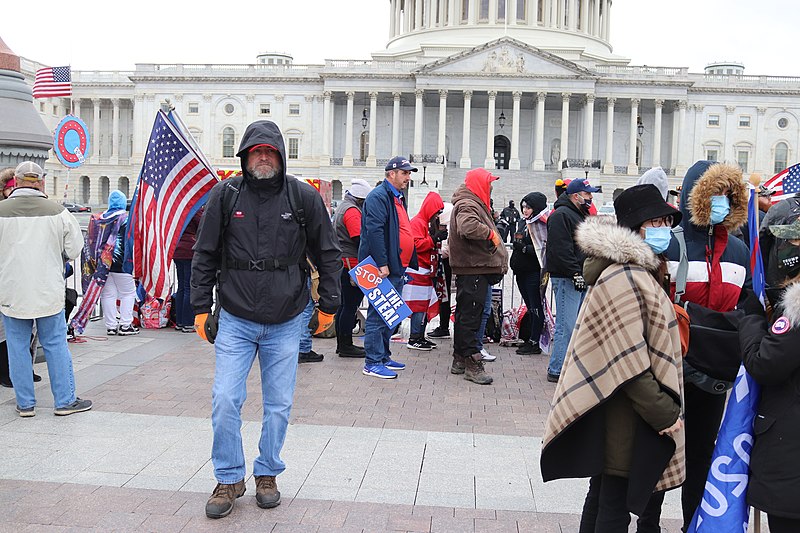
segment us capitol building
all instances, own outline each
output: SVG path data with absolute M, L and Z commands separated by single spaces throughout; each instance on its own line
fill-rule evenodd
M 241 168 L 235 154 L 246 125 L 261 118 L 276 121 L 285 135 L 289 170 L 300 177 L 332 179 L 337 199 L 353 177 L 382 180 L 384 163 L 393 155 L 406 153 L 420 168 L 411 191 L 412 204 L 418 204 L 428 189 L 439 189 L 446 200 L 471 167 L 495 168 L 501 177 L 494 194 L 498 208 L 532 190 L 542 190 L 553 200 L 552 182 L 558 177 L 587 177 L 607 190 L 631 185 L 645 169 L 660 165 L 678 183 L 688 167 L 699 158 L 739 163 L 746 175 L 754 171 L 768 177 L 795 161 L 800 139 L 800 77 L 745 75 L 743 65 L 729 61 L 710 64 L 703 73 L 690 73 L 685 67 L 637 66 L 612 52 L 610 29 L 614 3 L 610 0 L 392 0 L 386 48 L 372 54 L 372 60 L 326 60 L 324 64 L 299 65 L 286 53 L 262 53 L 253 64 L 136 64 L 135 71 L 73 71 L 73 98 L 34 100 L 47 126 L 53 129 L 70 109 L 84 120 L 93 136 L 86 164 L 70 173 L 70 199 L 102 206 L 110 189 L 132 194 L 157 109 L 173 105 L 221 177 Z M 48 192 L 61 197 L 67 172 L 52 155 L 48 163 Z M 22 58 L 22 73 L 31 86 L 39 63 Z

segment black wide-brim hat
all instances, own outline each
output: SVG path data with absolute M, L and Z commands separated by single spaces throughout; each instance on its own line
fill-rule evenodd
M 657 187 L 652 184 L 643 184 L 631 187 L 623 191 L 614 202 L 616 217 L 619 225 L 633 229 L 640 227 L 644 222 L 653 219 L 669 216 L 673 217 L 672 227 L 678 226 L 683 216 L 680 211 L 666 202 Z

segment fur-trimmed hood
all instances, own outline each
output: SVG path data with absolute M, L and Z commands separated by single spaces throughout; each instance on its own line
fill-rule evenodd
M 575 236 L 576 243 L 588 256 L 584 269 L 584 275 L 590 283 L 594 282 L 589 277 L 596 278 L 600 272 L 590 276 L 588 265 L 593 258 L 600 259 L 602 263 L 633 264 L 641 266 L 650 271 L 656 271 L 662 262 L 640 236 L 629 229 L 618 225 L 609 217 L 590 217 L 578 226 Z
M 789 285 L 786 289 L 781 300 L 781 306 L 782 314 L 787 317 L 794 328 L 800 328 L 800 282 L 796 282 Z
M 747 222 L 748 190 L 742 175 L 741 169 L 737 166 L 721 163 L 714 163 L 706 161 L 699 161 L 689 169 L 684 179 L 681 197 L 681 210 L 684 215 L 684 220 L 699 228 L 706 228 L 711 225 L 711 196 L 720 195 L 724 189 L 730 189 L 730 212 L 721 224 L 730 232 L 735 231 Z

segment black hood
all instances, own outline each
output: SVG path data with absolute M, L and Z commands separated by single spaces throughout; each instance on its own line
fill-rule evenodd
M 585 218 L 587 213 L 583 211 L 573 203 L 569 196 L 564 192 L 559 196 L 554 205 L 554 210 L 562 206 L 567 206 L 572 210 L 578 213 Z
M 248 153 L 252 147 L 262 144 L 267 144 L 272 146 L 278 150 L 281 156 L 282 170 L 281 177 L 285 180 L 286 170 L 286 155 L 283 137 L 279 128 L 274 122 L 266 120 L 257 121 L 249 125 L 243 134 L 237 155 L 241 160 L 242 172 L 246 179 L 250 180 L 254 179 L 249 174 L 246 168 Z

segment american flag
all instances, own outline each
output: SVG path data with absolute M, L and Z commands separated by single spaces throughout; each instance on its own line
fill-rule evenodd
M 771 178 L 764 183 L 765 187 L 775 192 L 770 200 L 774 204 L 786 198 L 793 197 L 796 193 L 800 192 L 800 162 L 782 171 Z
M 163 111 L 158 111 L 145 155 L 133 206 L 133 252 L 134 276 L 140 280 L 145 291 L 154 297 L 165 300 L 171 295 L 169 268 L 176 245 L 187 223 L 207 199 L 207 195 L 218 180 Z
M 64 66 L 60 67 L 48 67 L 37 70 L 35 77 L 33 88 L 33 97 L 38 98 L 61 97 L 67 97 L 71 96 L 71 71 L 70 66 Z

